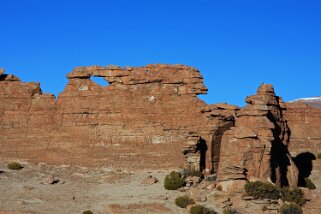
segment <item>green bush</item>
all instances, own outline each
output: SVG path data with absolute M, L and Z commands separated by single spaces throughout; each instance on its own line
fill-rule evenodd
M 170 174 L 165 177 L 164 184 L 165 189 L 170 190 L 177 190 L 179 188 L 183 187 L 185 183 L 185 180 L 183 179 L 181 174 L 177 172 L 173 171 Z
M 182 196 L 175 199 L 175 204 L 180 207 L 182 208 L 186 208 L 189 205 L 195 204 L 194 200 L 187 196 Z
M 312 181 L 308 178 L 305 178 L 306 187 L 311 190 L 316 189 L 316 187 Z
M 16 162 L 11 162 L 7 164 L 7 168 L 13 170 L 19 170 L 23 168 L 23 167 L 20 163 Z
M 196 176 L 202 178 L 203 178 L 203 175 L 201 171 L 200 173 L 200 171 L 193 168 L 187 168 L 185 169 L 184 169 L 182 173 L 185 177 L 190 176 Z
M 280 214 L 303 214 L 303 212 L 299 205 L 298 205 L 294 203 L 286 204 L 286 203 L 282 205 L 280 209 Z
M 216 214 L 218 213 L 213 210 L 213 209 L 205 207 L 201 205 L 197 205 L 193 206 L 190 210 L 190 214 Z
M 250 182 L 246 183 L 244 187 L 246 192 L 249 196 L 253 196 L 256 199 L 264 199 L 262 198 L 271 199 L 276 199 L 280 198 L 280 192 L 275 185 L 272 184 L 267 182 L 256 181 L 254 182 Z
M 93 212 L 89 210 L 85 211 L 84 210 L 83 214 L 93 214 Z
M 320 159 L 321 159 L 321 152 L 317 154 L 317 158 Z
M 235 209 L 228 207 L 229 208 L 225 208 L 223 211 L 223 214 L 238 214 L 238 213 Z
M 291 189 L 286 187 L 281 189 L 281 198 L 283 201 L 292 202 L 300 206 L 301 206 L 305 203 L 304 194 L 300 188 L 293 188 Z

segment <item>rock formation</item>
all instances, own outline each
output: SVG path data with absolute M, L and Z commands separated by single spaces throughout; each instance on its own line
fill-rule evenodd
M 238 112 L 235 122 L 235 127 L 233 127 L 223 135 L 221 146 L 221 152 L 218 173 L 218 179 L 223 185 L 225 181 L 230 184 L 235 180 L 270 180 L 281 186 L 297 186 L 298 171 L 287 149 L 290 135 L 290 131 L 283 114 L 285 109 L 285 105 L 281 99 L 275 95 L 272 85 L 262 84 L 257 91 L 257 94 L 246 98 L 247 106 Z
M 24 83 L 12 74 L 4 74 L 4 70 L 0 68 L 0 128 L 2 135 L 0 139 L 0 158 L 10 158 L 25 159 L 32 162 L 46 162 L 50 164 L 70 164 L 90 166 L 100 166 L 133 170 L 140 169 L 165 169 L 190 166 L 208 173 L 218 172 L 218 179 L 223 182 L 257 179 L 263 180 L 270 179 L 278 184 L 295 186 L 297 182 L 297 170 L 290 157 L 311 151 L 321 152 L 321 132 L 319 124 L 321 109 L 315 109 L 303 104 L 286 104 L 274 94 L 272 85 L 261 85 L 256 95 L 246 98 L 247 105 L 244 109 L 226 104 L 207 105 L 196 96 L 200 94 L 206 94 L 207 90 L 203 83 L 203 77 L 197 69 L 182 65 L 161 65 L 155 64 L 142 67 L 95 66 L 77 67 L 67 75 L 69 81 L 63 92 L 56 98 L 51 94 L 43 94 L 39 83 Z M 90 77 L 101 77 L 110 84 L 104 87 L 92 81 Z
M 149 65 L 144 67 L 130 67 L 122 68 L 115 66 L 102 67 L 98 66 L 82 67 L 77 67 L 67 75 L 69 82 L 64 90 L 56 100 L 52 94 L 43 94 L 38 83 L 24 83 L 14 76 L 1 74 L 0 89 L 0 126 L 3 134 L 0 143 L 2 147 L 0 155 L 7 157 L 23 158 L 35 161 L 46 161 L 50 163 L 70 163 L 84 165 L 104 165 L 109 167 L 133 169 L 146 168 L 165 168 L 183 166 L 187 163 L 192 167 L 212 170 L 212 145 L 213 133 L 216 127 L 231 126 L 235 107 L 224 104 L 213 106 L 208 106 L 195 95 L 205 94 L 207 90 L 203 83 L 203 77 L 196 68 L 180 65 Z M 89 79 L 93 76 L 101 77 L 110 83 L 104 88 Z
M 291 130 L 291 143 L 289 146 L 290 152 L 291 150 L 292 155 L 297 155 L 304 152 L 321 152 L 321 127 L 320 123 L 321 115 L 321 109 L 312 107 L 304 103 L 297 102 L 299 103 L 287 103 L 287 109 L 284 115 L 286 119 Z

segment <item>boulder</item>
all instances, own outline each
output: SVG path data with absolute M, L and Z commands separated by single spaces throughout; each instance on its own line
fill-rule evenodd
M 196 187 L 192 187 L 191 189 L 190 187 L 189 193 L 190 191 L 190 195 L 193 200 L 197 202 L 203 202 L 207 200 L 206 196 L 200 189 Z
M 141 184 L 150 185 L 154 184 L 158 182 L 158 179 L 155 177 L 151 175 L 148 176 L 144 178 L 143 179 L 141 182 Z

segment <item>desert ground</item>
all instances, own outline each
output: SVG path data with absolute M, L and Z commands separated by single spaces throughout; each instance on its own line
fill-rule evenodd
M 112 171 L 105 168 L 92 168 L 68 166 L 69 165 L 54 166 L 46 165 L 42 163 L 36 164 L 21 161 L 24 168 L 20 170 L 10 170 L 6 168 L 7 161 L 0 161 L 0 186 L 1 190 L 0 207 L 1 213 L 81 213 L 86 210 L 90 210 L 94 213 L 179 213 L 187 213 L 187 210 L 177 207 L 174 202 L 177 196 L 187 194 L 184 192 L 164 190 L 163 181 L 165 176 L 169 172 L 163 171 L 133 172 L 120 171 L 122 170 Z M 142 184 L 143 180 L 150 175 L 154 176 L 160 181 L 153 184 Z
M 90 210 L 94 213 L 126 214 L 133 213 L 175 213 L 180 214 L 189 213 L 188 209 L 179 208 L 175 204 L 176 197 L 190 194 L 190 188 L 186 188 L 179 191 L 175 191 L 165 190 L 163 182 L 165 177 L 170 171 L 158 171 L 132 172 L 119 170 L 111 170 L 107 168 L 91 168 L 66 165 L 55 166 L 42 163 L 34 164 L 20 160 L 24 168 L 20 170 L 11 170 L 6 167 L 9 160 L 1 160 L 0 163 L 0 214 L 53 213 L 82 213 L 83 211 Z M 205 196 L 204 202 L 196 202 L 212 208 L 218 213 L 223 213 L 223 208 L 227 206 L 233 206 L 241 213 L 278 213 L 277 209 L 279 205 L 266 201 L 247 201 L 242 199 L 242 194 L 234 195 L 229 195 L 211 187 L 211 180 L 204 185 L 204 181 L 198 184 L 201 194 Z M 317 190 L 309 191 L 307 196 L 308 200 L 304 208 L 304 213 L 313 214 L 320 213 L 321 207 L 321 178 L 321 172 L 317 170 L 313 170 L 310 178 L 316 184 Z M 150 177 L 157 178 L 158 182 L 151 182 L 145 179 Z M 320 168 L 321 160 L 316 160 L 315 165 Z M 262 206 L 268 207 L 268 211 L 262 211 Z

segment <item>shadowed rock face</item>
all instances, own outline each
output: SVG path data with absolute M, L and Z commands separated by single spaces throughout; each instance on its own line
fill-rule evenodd
M 275 95 L 272 85 L 267 84 L 263 84 L 257 89 L 257 94 L 246 98 L 247 106 L 238 112 L 235 122 L 235 127 L 232 128 L 223 135 L 218 173 L 218 180 L 223 182 L 229 182 L 235 180 L 271 180 L 281 186 L 297 186 L 298 171 L 287 149 L 289 141 L 290 133 L 289 129 L 283 115 L 285 105 L 281 99 Z
M 116 66 L 100 67 L 102 66 L 77 67 L 67 75 L 69 82 L 56 101 L 53 95 L 42 93 L 38 83 L 24 83 L 14 76 L 1 74 L 0 89 L 0 110 L 2 138 L 0 139 L 1 147 L 0 156 L 28 159 L 32 161 L 45 161 L 51 163 L 68 163 L 84 165 L 103 165 L 108 167 L 133 169 L 148 168 L 167 168 L 183 166 L 187 163 L 193 167 L 211 170 L 212 166 L 211 144 L 213 136 L 213 130 L 222 123 L 231 123 L 230 119 L 236 108 L 225 104 L 210 107 L 195 96 L 199 94 L 206 94 L 207 90 L 203 83 L 203 77 L 196 68 L 180 65 L 149 65 L 144 67 L 131 67 L 121 68 Z M 90 80 L 91 76 L 100 76 L 110 83 L 107 87 L 103 87 Z

